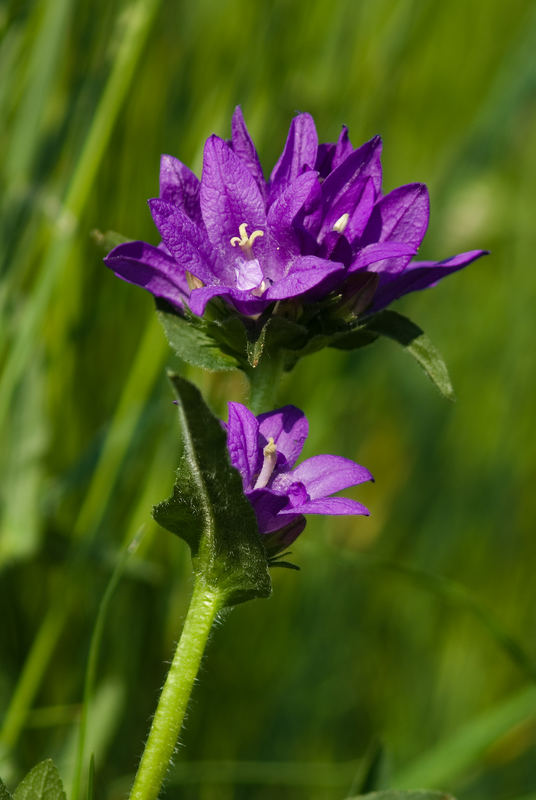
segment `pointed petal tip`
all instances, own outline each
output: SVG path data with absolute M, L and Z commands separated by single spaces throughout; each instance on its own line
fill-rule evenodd
M 213 133 L 206 139 L 204 147 L 204 157 L 209 152 L 216 152 L 221 151 L 225 149 L 230 149 L 226 141 L 217 135 Z
M 156 197 L 147 199 L 147 204 L 151 211 L 156 210 L 160 212 L 165 209 L 171 210 L 171 204 L 170 204 L 158 197 Z
M 399 187 L 400 189 L 413 190 L 421 194 L 429 194 L 427 186 L 424 182 L 413 182 Z
M 301 119 L 306 119 L 306 118 L 314 122 L 314 119 L 311 114 L 312 113 L 306 112 L 297 111 L 291 121 L 291 124 L 295 122 L 296 120 Z

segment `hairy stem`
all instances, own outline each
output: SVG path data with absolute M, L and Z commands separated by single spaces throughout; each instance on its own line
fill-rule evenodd
M 221 593 L 206 587 L 199 579 L 195 585 L 190 605 L 179 642 L 161 694 L 129 800 L 156 800 L 173 754 L 182 725 L 191 693 L 214 620 L 223 603 L 224 598 Z

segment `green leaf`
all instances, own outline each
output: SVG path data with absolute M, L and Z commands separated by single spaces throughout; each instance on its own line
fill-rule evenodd
M 235 369 L 241 366 L 236 356 L 223 351 L 221 346 L 215 341 L 214 337 L 208 334 L 207 330 L 214 331 L 218 324 L 213 322 L 208 324 L 196 320 L 193 316 L 189 318 L 165 309 L 161 303 L 157 303 L 157 315 L 164 329 L 166 337 L 174 352 L 183 360 L 188 363 L 210 371 L 218 371 Z M 221 323 L 220 328 L 228 333 L 228 327 Z
M 226 598 L 226 605 L 232 605 L 257 597 L 267 597 L 272 593 L 266 554 L 258 530 L 254 512 L 243 492 L 241 476 L 230 464 L 224 431 L 220 422 L 209 410 L 197 388 L 177 375 L 169 375 L 177 400 L 182 436 L 182 450 L 172 497 L 153 508 L 153 516 L 160 525 L 184 539 L 190 546 L 196 575 L 207 585 L 222 592 Z
M 13 800 L 12 796 L 5 785 L 1 779 L 0 780 L 0 800 Z
M 206 332 L 214 341 L 218 343 L 223 352 L 237 359 L 237 361 L 245 365 L 247 362 L 246 354 L 247 336 L 243 318 L 232 314 L 221 319 L 211 320 L 206 321 Z
M 274 315 L 268 317 L 267 321 L 259 329 L 249 332 L 247 351 L 249 365 L 256 368 L 265 351 L 269 356 L 280 350 L 299 351 L 307 341 L 307 329 L 302 325 L 281 316 Z
M 391 785 L 403 788 L 408 786 L 432 784 L 438 785 L 450 783 L 465 772 L 481 764 L 488 749 L 501 737 L 519 725 L 536 719 L 536 686 L 530 685 L 505 700 L 498 702 L 493 706 L 467 722 L 451 735 L 433 745 L 429 750 L 422 753 L 411 763 L 392 776 Z
M 419 790 L 403 791 L 389 790 L 373 792 L 362 795 L 357 795 L 347 799 L 349 800 L 454 800 L 451 795 L 439 791 Z
M 328 347 L 344 350 L 355 350 L 366 346 L 374 342 L 378 338 L 378 334 L 364 327 L 361 326 L 346 332 L 342 332 L 332 335 L 328 343 Z
M 248 364 L 255 369 L 258 365 L 263 353 L 266 339 L 267 328 L 269 323 L 268 323 L 262 327 L 259 334 L 256 338 L 248 339 L 246 348 L 247 350 L 247 354 Z
M 13 800 L 67 800 L 63 787 L 61 779 L 56 767 L 51 759 L 47 759 L 34 767 L 25 777 L 19 785 L 14 793 Z
M 366 323 L 367 329 L 383 336 L 393 339 L 403 346 L 416 360 L 443 396 L 450 400 L 454 400 L 455 396 L 446 365 L 441 355 L 430 340 L 418 326 L 406 317 L 396 312 L 389 310 L 384 310 L 371 317 Z

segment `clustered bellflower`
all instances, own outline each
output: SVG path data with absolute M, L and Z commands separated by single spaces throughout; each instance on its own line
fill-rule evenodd
M 429 217 L 429 197 L 425 184 L 413 183 L 382 194 L 381 140 L 378 136 L 354 150 L 344 126 L 337 142 L 319 144 L 313 118 L 305 112 L 292 119 L 286 145 L 268 180 L 264 177 L 258 156 L 238 106 L 233 115 L 230 142 L 213 135 L 205 143 L 201 181 L 177 159 L 165 154 L 161 160 L 159 197 L 148 202 L 162 241 L 157 247 L 139 240 L 118 245 L 104 260 L 117 276 L 144 288 L 182 310 L 186 304 L 195 315 L 203 315 L 207 302 L 218 296 L 241 314 L 254 317 L 279 300 L 299 304 L 321 300 L 336 291 L 357 313 L 378 311 L 408 292 L 432 286 L 442 278 L 474 261 L 487 251 L 473 250 L 439 261 L 413 261 L 427 229 Z
M 256 416 L 245 406 L 236 402 L 230 402 L 227 429 L 227 445 L 232 465 L 241 473 L 244 492 L 254 509 L 260 534 L 264 537 L 268 552 L 275 552 L 289 545 L 303 530 L 306 523 L 304 515 L 311 514 L 346 515 L 369 515 L 368 508 L 351 498 L 330 496 L 342 490 L 373 479 L 371 473 L 365 468 L 346 458 L 333 455 L 315 455 L 295 466 L 308 434 L 308 421 L 303 412 L 291 405 Z

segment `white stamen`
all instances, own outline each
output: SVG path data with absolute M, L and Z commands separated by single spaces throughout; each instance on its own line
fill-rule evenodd
M 254 486 L 254 489 L 263 488 L 266 486 L 274 470 L 277 460 L 277 447 L 272 436 L 268 438 L 268 443 L 263 450 L 264 459 L 261 471 Z
M 349 213 L 344 213 L 334 224 L 332 230 L 338 233 L 342 234 L 346 228 L 349 221 Z

